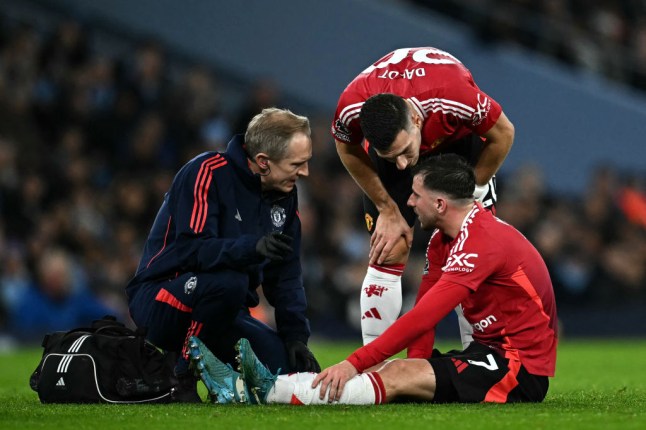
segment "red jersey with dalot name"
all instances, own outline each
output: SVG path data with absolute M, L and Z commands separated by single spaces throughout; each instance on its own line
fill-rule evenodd
M 346 87 L 339 99 L 331 131 L 336 140 L 351 144 L 359 144 L 364 140 L 359 121 L 359 113 L 364 102 L 372 96 L 381 93 L 391 93 L 408 99 L 423 119 L 421 153 L 430 153 L 470 134 L 483 135 L 497 122 L 502 110 L 498 103 L 478 88 L 469 70 L 456 58 L 447 52 L 431 47 L 398 49 L 388 54 L 363 71 Z

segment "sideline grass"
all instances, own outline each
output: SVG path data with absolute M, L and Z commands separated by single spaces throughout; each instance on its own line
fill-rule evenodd
M 41 349 L 21 350 L 0 356 L 0 429 L 90 429 L 94 430 L 141 429 L 300 429 L 335 429 L 389 428 L 406 429 L 431 428 L 446 430 L 461 428 L 496 429 L 579 429 L 600 428 L 643 429 L 646 425 L 646 340 L 592 341 L 567 340 L 560 344 L 557 377 L 553 378 L 546 402 L 536 405 L 443 405 L 421 404 L 387 405 L 367 407 L 345 406 L 294 407 L 286 406 L 269 406 L 167 405 L 42 405 L 28 385 L 28 379 L 40 357 Z M 333 364 L 346 356 L 357 345 L 315 342 L 312 346 L 323 366 Z

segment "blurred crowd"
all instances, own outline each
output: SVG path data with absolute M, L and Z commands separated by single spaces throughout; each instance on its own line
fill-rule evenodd
M 487 43 L 501 42 L 519 45 L 546 54 L 565 64 L 627 84 L 646 92 L 646 3 L 642 0 L 421 0 L 410 0 L 414 3 L 422 5 L 466 23 L 472 27 L 480 40 Z
M 164 194 L 179 166 L 204 150 L 223 150 L 232 134 L 242 132 L 251 116 L 268 106 L 292 107 L 277 85 L 268 79 L 251 82 L 236 104 L 222 98 L 228 79 L 207 65 L 178 58 L 157 41 L 125 39 L 119 56 L 102 49 L 94 34 L 77 21 L 64 18 L 51 27 L 39 28 L 0 16 L 0 262 L 0 333 L 21 340 L 40 340 L 46 331 L 69 329 L 110 313 L 128 321 L 124 288 L 137 267 L 145 239 Z M 646 294 L 646 177 L 605 168 L 595 173 L 584 196 L 558 196 L 545 189 L 541 170 L 524 165 L 508 177 L 501 177 L 499 215 L 525 233 L 537 246 L 549 264 L 560 304 L 582 305 L 590 303 L 644 300 Z M 358 330 L 359 289 L 365 274 L 369 240 L 363 224 L 361 192 L 339 162 L 329 130 L 332 112 L 296 111 L 311 117 L 314 147 L 309 177 L 299 185 L 303 231 L 304 274 L 314 334 L 334 336 Z M 404 276 L 405 308 L 411 307 L 424 262 L 423 254 L 429 233 L 418 231 L 411 260 Z

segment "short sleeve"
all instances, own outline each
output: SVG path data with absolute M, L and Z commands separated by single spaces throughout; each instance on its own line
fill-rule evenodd
M 476 134 L 481 135 L 487 132 L 496 123 L 502 112 L 501 105 L 479 88 L 475 83 L 469 73 L 465 82 L 461 85 L 455 85 L 451 87 L 451 93 L 450 97 L 454 102 L 456 112 L 464 113 L 460 117 L 464 126 L 472 130 Z
M 502 112 L 501 106 L 477 86 L 469 73 L 465 71 L 465 73 L 445 81 L 441 94 L 431 90 L 420 96 L 418 101 L 427 114 L 434 113 L 437 122 L 446 136 L 451 135 L 465 128 L 480 136 L 492 128 L 499 118 Z
M 334 118 L 331 127 L 331 132 L 335 140 L 346 143 L 358 145 L 362 143 L 364 137 L 360 127 L 359 115 L 362 107 L 365 101 L 363 97 L 353 91 L 346 89 L 340 96 Z

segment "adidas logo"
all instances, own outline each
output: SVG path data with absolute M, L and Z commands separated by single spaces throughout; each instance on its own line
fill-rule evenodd
M 377 308 L 371 308 L 371 309 L 365 312 L 361 319 L 372 318 L 378 319 L 380 320 L 382 319 L 381 316 L 378 311 Z
M 469 365 L 469 364 L 460 360 L 455 358 L 451 358 L 451 359 L 457 370 L 458 374 L 465 370 Z
M 236 209 L 236 215 L 233 217 L 237 220 L 241 222 L 242 220 L 241 216 L 238 209 Z
M 56 384 L 57 387 L 64 387 L 66 386 L 64 381 L 63 378 L 64 377 L 60 377 Z

